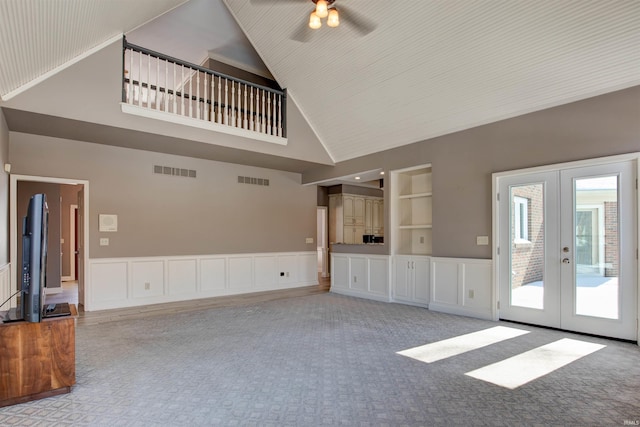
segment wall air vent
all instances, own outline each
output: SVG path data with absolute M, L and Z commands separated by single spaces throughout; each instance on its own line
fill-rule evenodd
M 269 186 L 269 179 L 259 178 L 252 177 L 238 176 L 238 183 L 245 184 L 250 184 L 264 186 Z
M 194 170 L 186 169 L 182 168 L 178 168 L 167 166 L 153 165 L 153 173 L 156 174 L 185 177 L 196 178 L 196 171 Z

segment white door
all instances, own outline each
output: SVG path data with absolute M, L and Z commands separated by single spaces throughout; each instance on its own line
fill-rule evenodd
M 575 168 L 500 178 L 499 184 L 500 250 L 499 260 L 500 318 L 625 339 L 636 339 L 637 284 L 635 184 L 634 161 Z

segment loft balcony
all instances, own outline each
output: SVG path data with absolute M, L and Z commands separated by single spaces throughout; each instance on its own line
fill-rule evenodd
M 128 43 L 125 38 L 123 44 L 122 112 L 260 140 L 283 145 L 287 145 L 286 130 L 286 90 L 279 90 L 253 83 L 155 52 L 145 48 Z

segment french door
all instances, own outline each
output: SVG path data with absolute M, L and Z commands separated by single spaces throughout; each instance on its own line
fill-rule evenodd
M 498 204 L 499 230 L 499 318 L 624 339 L 637 339 L 637 258 L 636 253 L 637 231 L 635 177 L 635 161 L 614 163 L 500 177 L 498 181 L 499 200 Z

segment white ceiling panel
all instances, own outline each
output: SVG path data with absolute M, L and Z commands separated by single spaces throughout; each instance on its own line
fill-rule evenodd
M 0 5 L 0 85 L 0 95 L 4 96 L 26 84 L 57 68 L 110 39 L 133 29 L 184 2 L 184 0 L 1 0 Z
M 347 6 L 378 26 L 363 37 L 343 20 L 338 28 L 323 27 L 312 32 L 306 44 L 292 39 L 292 35 L 305 24 L 313 7 L 311 0 L 224 0 L 253 45 L 279 83 L 291 92 L 334 159 L 340 161 L 565 103 L 640 84 L 640 1 L 499 1 L 437 0 L 401 1 L 336 0 L 335 7 Z

